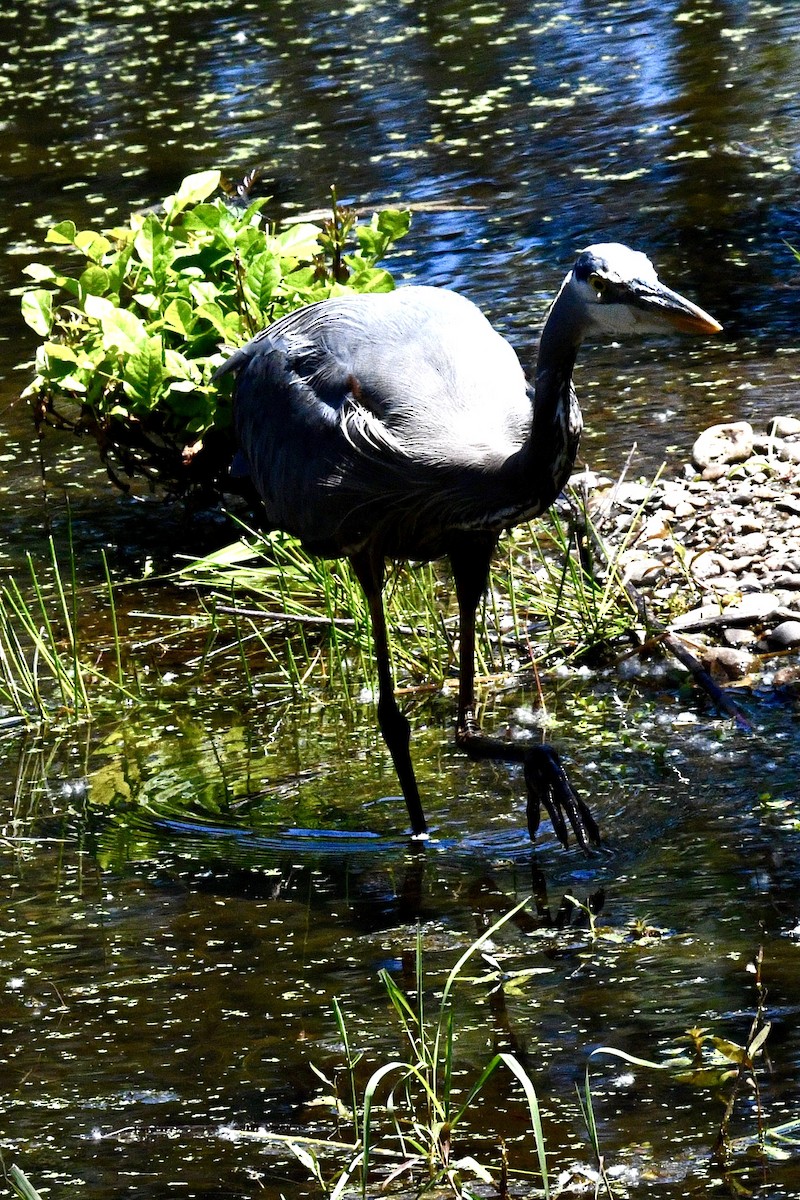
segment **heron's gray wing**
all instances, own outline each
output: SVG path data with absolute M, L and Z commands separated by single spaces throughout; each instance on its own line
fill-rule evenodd
M 221 370 L 236 372 L 234 419 L 238 443 L 249 474 L 262 499 L 269 524 L 288 531 L 322 548 L 335 534 L 338 518 L 334 512 L 321 509 L 316 497 L 327 488 L 339 459 L 340 434 L 338 412 L 347 394 L 347 374 L 333 361 L 322 363 L 316 349 L 268 330 L 235 353 Z
M 421 530 L 437 533 L 445 519 L 473 524 L 487 505 L 485 480 L 518 449 L 530 427 L 530 405 L 523 374 L 513 351 L 469 301 L 441 289 L 409 287 L 381 296 L 341 296 L 310 305 L 279 320 L 233 355 L 221 371 L 236 371 L 235 419 L 240 442 L 271 522 L 300 536 L 309 547 L 346 553 L 384 528 L 387 551 L 421 556 L 431 549 Z M 405 541 L 395 532 L 403 526 Z

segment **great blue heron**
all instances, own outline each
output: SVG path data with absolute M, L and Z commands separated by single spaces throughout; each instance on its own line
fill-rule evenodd
M 348 558 L 368 598 L 379 680 L 378 721 L 395 766 L 415 837 L 425 837 L 427 827 L 410 754 L 410 728 L 395 699 L 382 594 L 386 560 L 450 559 L 459 606 L 460 632 L 457 744 L 474 758 L 490 757 L 523 763 L 528 794 L 528 827 L 534 837 L 543 803 L 564 846 L 568 841 L 568 820 L 580 844 L 599 841 L 598 828 L 585 802 L 574 792 L 553 748 L 484 738 L 475 717 L 474 658 L 476 611 L 487 584 L 491 556 L 502 531 L 545 512 L 565 485 L 575 460 L 583 422 L 571 378 L 578 348 L 589 333 L 619 336 L 675 329 L 709 335 L 722 327 L 706 312 L 661 284 L 648 257 L 618 244 L 599 244 L 582 251 L 551 306 L 541 334 L 534 385 L 528 384 L 515 352 L 472 302 L 451 291 L 430 286 L 405 286 L 386 294 L 342 295 L 311 304 L 273 323 L 230 357 L 217 373 L 235 372 L 235 426 L 250 476 L 264 504 L 267 525 L 296 535 L 310 553 Z

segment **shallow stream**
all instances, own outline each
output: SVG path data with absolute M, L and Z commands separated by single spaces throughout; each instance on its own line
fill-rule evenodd
M 453 696 L 410 696 L 416 763 L 435 839 L 420 851 L 404 840 L 405 811 L 369 705 L 324 694 L 302 704 L 274 685 L 249 693 L 234 669 L 206 689 L 182 686 L 180 665 L 168 697 L 71 730 L 0 730 L 4 912 L 0 925 L 0 1150 L 44 1191 L 102 1197 L 319 1195 L 285 1145 L 258 1133 L 338 1135 L 313 1065 L 344 1089 L 342 1049 L 331 1003 L 339 999 L 354 1050 L 364 1050 L 359 1085 L 402 1044 L 377 972 L 383 967 L 409 988 L 419 922 L 430 1006 L 460 951 L 523 896 L 534 897 L 524 917 L 497 932 L 490 961 L 472 960 L 456 993 L 456 1078 L 468 1088 L 495 1048 L 515 1048 L 540 1094 L 552 1175 L 595 1166 L 576 1096 L 591 1050 L 603 1045 L 663 1064 L 691 1027 L 741 1045 L 757 1010 L 753 960 L 761 945 L 769 1036 L 757 1070 L 764 1128 L 800 1120 L 800 846 L 797 709 L 766 694 L 744 698 L 756 732 L 745 735 L 676 677 L 569 676 L 546 687 L 553 735 L 607 837 L 603 854 L 561 850 L 545 824 L 533 850 L 525 833 L 523 784 L 513 769 L 466 762 L 451 746 Z M 546 306 L 580 246 L 619 239 L 651 255 L 665 280 L 721 319 L 726 331 L 714 341 L 586 347 L 576 377 L 587 428 L 581 456 L 589 467 L 618 474 L 635 443 L 634 474 L 685 461 L 695 433 L 717 419 L 800 415 L 800 270 L 786 243 L 800 246 L 800 28 L 795 4 L 703 0 L 662 4 L 454 0 L 333 4 L 304 0 L 59 5 L 33 0 L 1 13 L 0 184 L 3 248 L 0 258 L 0 571 L 17 575 L 72 532 L 81 578 L 100 580 L 102 547 L 117 578 L 138 578 L 220 538 L 219 524 L 189 527 L 177 512 L 114 492 L 92 446 L 34 436 L 21 391 L 34 345 L 12 294 L 55 220 L 107 225 L 171 191 L 184 174 L 218 165 L 235 177 L 264 164 L 273 217 L 324 206 L 329 183 L 355 205 L 419 205 L 395 270 L 408 279 L 464 290 L 529 359 Z M 713 1074 L 656 1070 L 597 1055 L 591 1066 L 596 1118 L 611 1180 L 619 1195 L 799 1197 L 798 1146 L 768 1137 L 772 1157 L 757 1155 L 759 1100 L 746 1088 L 734 1106 L 727 1163 L 712 1155 L 731 1085 Z M 523 1093 L 498 1073 L 454 1148 L 498 1168 L 503 1140 L 512 1170 L 536 1170 Z M 524 727 L 537 701 L 526 678 L 512 689 L 483 696 L 486 728 Z M 163 588 L 137 594 L 136 610 L 186 610 L 194 601 Z M 511 1194 L 532 1195 L 535 1178 L 512 1174 Z

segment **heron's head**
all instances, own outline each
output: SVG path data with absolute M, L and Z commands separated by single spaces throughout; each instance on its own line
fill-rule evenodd
M 721 330 L 721 325 L 702 309 L 661 283 L 652 264 L 646 256 L 621 244 L 610 243 L 590 246 L 580 254 L 565 284 L 580 307 L 587 332 L 594 330 L 615 336 L 676 330 L 692 333 L 711 334 Z

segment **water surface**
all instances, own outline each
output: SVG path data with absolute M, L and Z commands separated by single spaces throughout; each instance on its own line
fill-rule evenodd
M 660 1062 L 690 1026 L 741 1043 L 756 1007 L 750 963 L 762 944 L 771 1031 L 760 1077 L 765 1125 L 798 1118 L 798 746 L 795 709 L 760 696 L 747 702 L 757 733 L 740 735 L 688 688 L 576 679 L 547 685 L 555 737 L 605 831 L 611 852 L 591 859 L 559 849 L 546 825 L 533 852 L 525 835 L 521 779 L 504 767 L 468 764 L 450 748 L 451 697 L 410 701 L 420 779 L 436 839 L 422 854 L 408 852 L 402 802 L 369 705 L 299 704 L 269 688 L 251 697 L 233 672 L 216 693 L 174 688 L 174 701 L 73 732 L 3 735 L 4 790 L 1 1097 L 3 1154 L 55 1194 L 74 1183 L 87 1196 L 295 1194 L 305 1174 L 281 1145 L 233 1140 L 233 1132 L 334 1130 L 334 1119 L 311 1104 L 322 1089 L 309 1064 L 336 1075 L 342 1055 L 330 1004 L 338 997 L 368 1069 L 398 1052 L 399 1042 L 376 972 L 384 965 L 406 984 L 419 920 L 433 995 L 461 949 L 519 897 L 535 894 L 528 919 L 499 934 L 494 951 L 509 976 L 502 994 L 484 980 L 459 991 L 459 1066 L 474 1078 L 493 1047 L 515 1045 L 539 1088 L 554 1171 L 592 1161 L 574 1095 L 591 1048 L 604 1044 Z M 113 492 L 92 448 L 48 433 L 40 448 L 18 396 L 34 344 L 10 295 L 26 262 L 45 257 L 44 230 L 57 219 L 104 226 L 164 196 L 188 172 L 220 165 L 233 176 L 264 164 L 273 218 L 324 205 L 329 184 L 358 206 L 405 202 L 420 206 L 394 269 L 406 279 L 463 289 L 529 359 L 548 302 L 580 246 L 617 239 L 649 252 L 665 279 L 718 316 L 726 331 L 714 341 L 586 347 L 576 377 L 585 412 L 584 462 L 617 473 L 636 441 L 635 473 L 685 459 L 694 434 L 713 420 L 797 411 L 798 267 L 786 244 L 800 245 L 797 130 L 800 126 L 800 37 L 794 5 L 703 0 L 662 4 L 543 2 L 206 3 L 58 5 L 36 1 L 4 8 L 0 142 L 3 252 L 0 257 L 1 567 L 18 571 L 28 550 L 41 562 L 48 530 L 64 545 L 69 514 L 82 572 L 96 580 L 103 546 L 117 575 L 133 576 L 222 535 Z M 731 1176 L 710 1155 L 724 1108 L 719 1091 L 610 1061 L 594 1068 L 599 1133 L 622 1195 L 798 1195 L 795 1153 L 765 1169 L 747 1151 L 758 1128 L 753 1097 L 741 1097 L 732 1124 Z M 494 1164 L 501 1135 L 518 1167 L 534 1165 L 522 1107 L 506 1080 L 487 1096 L 466 1147 Z M 511 694 L 485 697 L 488 728 L 518 727 L 536 696 L 527 682 Z M 595 937 L 565 895 L 598 908 Z M 513 973 L 533 966 L 543 972 L 514 988 Z

